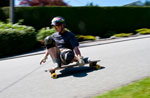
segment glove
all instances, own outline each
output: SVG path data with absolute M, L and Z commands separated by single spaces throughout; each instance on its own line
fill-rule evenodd
M 40 64 L 45 63 L 47 58 L 48 57 L 45 57 L 41 59 Z
M 79 66 L 83 66 L 85 63 L 82 56 L 78 56 L 78 62 Z

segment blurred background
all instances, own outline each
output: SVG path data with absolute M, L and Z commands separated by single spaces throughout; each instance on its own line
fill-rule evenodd
M 14 0 L 15 4 L 15 6 L 34 6 L 32 5 L 36 6 L 34 5 L 38 6 L 36 5 L 43 6 L 39 4 L 42 4 L 42 2 L 58 2 L 58 3 L 63 2 L 67 4 L 69 6 L 87 6 L 91 5 L 100 6 L 117 6 L 132 5 L 142 6 L 144 5 L 148 2 L 150 1 L 148 0 Z M 11 0 L 1 0 L 0 3 L 0 7 L 7 6 L 9 6 L 9 1 Z M 48 4 L 45 4 L 45 5 L 49 5 Z M 57 5 L 56 3 L 54 4 Z M 50 5 L 51 5 L 53 4 L 49 4 Z

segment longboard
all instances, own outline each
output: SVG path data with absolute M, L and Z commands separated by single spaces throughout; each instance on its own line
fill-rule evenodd
M 56 75 L 55 71 L 58 70 L 64 69 L 67 68 L 77 67 L 75 66 L 82 67 L 80 65 L 76 63 L 77 64 L 64 65 L 61 67 L 57 67 L 53 69 L 45 70 L 45 72 L 50 72 L 51 73 L 51 77 L 54 79 L 58 78 L 57 77 L 57 73 Z M 83 66 L 86 66 L 84 65 L 89 64 L 89 67 L 96 68 L 96 69 L 100 69 L 100 65 L 99 65 L 96 63 L 101 61 L 99 60 L 92 60 L 94 61 L 89 61 L 84 64 Z

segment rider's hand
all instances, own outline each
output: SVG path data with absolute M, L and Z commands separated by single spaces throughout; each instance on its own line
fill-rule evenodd
M 82 56 L 78 56 L 78 60 L 79 66 L 83 66 L 85 63 Z
M 45 63 L 47 58 L 45 57 L 41 59 L 40 64 Z

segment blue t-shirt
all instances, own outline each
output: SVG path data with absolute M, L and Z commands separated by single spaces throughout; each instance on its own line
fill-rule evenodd
M 77 46 L 79 46 L 79 44 L 75 36 L 72 32 L 65 31 L 63 34 L 59 34 L 59 32 L 54 33 L 52 36 L 56 43 L 59 48 L 67 48 L 72 50 Z

